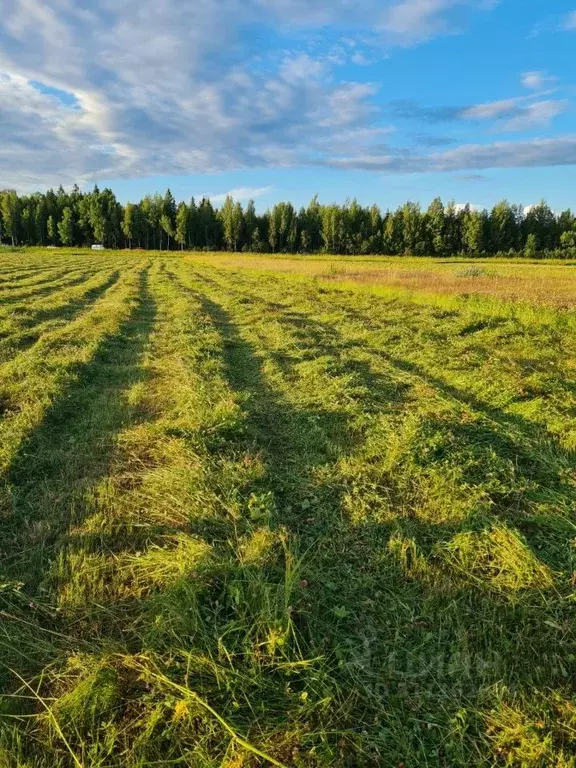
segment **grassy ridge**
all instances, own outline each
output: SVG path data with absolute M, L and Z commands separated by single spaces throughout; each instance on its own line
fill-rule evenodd
M 0 766 L 332 766 L 576 766 L 574 597 L 576 342 L 569 322 L 532 323 L 478 302 L 464 309 L 332 288 L 287 274 L 263 273 L 230 258 L 210 264 L 205 258 L 53 254 L 45 270 L 32 255 L 24 264 L 18 253 L 4 262 L 0 277 L 23 287 L 16 319 L 6 313 L 8 356 L 0 365 L 1 496 L 0 501 Z

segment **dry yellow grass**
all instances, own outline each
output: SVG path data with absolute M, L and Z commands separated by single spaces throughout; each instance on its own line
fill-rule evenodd
M 570 309 L 576 306 L 576 261 L 567 262 L 483 259 L 431 259 L 400 257 L 293 257 L 249 254 L 209 253 L 189 255 L 194 262 L 205 262 L 222 267 L 308 276 L 331 282 L 355 283 L 366 286 L 398 288 L 413 292 L 458 296 L 473 295 L 533 303 L 556 308 Z

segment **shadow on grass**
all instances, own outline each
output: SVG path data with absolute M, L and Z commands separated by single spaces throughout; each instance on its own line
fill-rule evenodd
M 38 274 L 50 271 L 50 268 L 45 265 L 41 265 L 34 268 L 23 269 L 22 266 L 7 270 L 4 269 L 0 270 L 0 287 L 29 279 Z
M 554 636 L 554 625 L 568 620 L 571 608 L 561 592 L 527 585 L 514 592 L 444 571 L 444 583 L 425 580 L 415 567 L 408 573 L 387 547 L 396 533 L 415 541 L 431 572 L 446 565 L 439 555 L 458 533 L 475 535 L 490 526 L 489 520 L 468 519 L 454 524 L 434 524 L 416 518 L 396 519 L 388 523 L 350 522 L 342 501 L 351 488 L 329 468 L 354 448 L 345 415 L 340 414 L 336 440 L 333 431 L 335 413 L 316 411 L 316 431 L 312 437 L 306 422 L 306 409 L 296 410 L 284 397 L 271 389 L 263 370 L 265 355 L 246 339 L 240 325 L 244 300 L 234 316 L 200 289 L 195 295 L 222 336 L 227 377 L 233 389 L 241 395 L 254 449 L 262 451 L 268 471 L 263 486 L 273 489 L 278 503 L 275 516 L 276 524 L 285 526 L 312 548 L 306 568 L 317 594 L 301 627 L 307 637 L 323 635 L 334 622 L 331 606 L 343 604 L 347 611 L 327 645 L 358 673 L 358 689 L 349 689 L 350 695 L 376 695 L 383 704 L 395 689 L 401 697 L 406 686 L 429 707 L 437 706 L 440 697 L 449 708 L 476 696 L 480 689 L 501 682 L 526 689 L 547 684 L 561 688 L 566 678 L 557 663 L 540 664 Z M 432 419 L 426 426 L 452 432 L 458 441 L 473 451 L 480 444 L 515 463 L 528 486 L 513 497 L 504 489 L 494 500 L 494 521 L 503 516 L 524 534 L 536 570 L 543 559 L 552 567 L 566 566 L 565 553 L 555 548 L 560 540 L 568 541 L 569 524 L 560 517 L 547 521 L 527 514 L 526 507 L 545 498 L 549 488 L 568 499 L 569 489 L 554 467 L 504 432 L 512 427 L 530 440 L 543 436 L 534 424 L 477 401 L 439 379 L 427 376 L 425 381 L 445 395 L 479 411 L 483 421 L 477 425 Z M 364 360 L 340 360 L 340 353 L 357 350 L 385 356 L 383 351 L 363 348 L 342 338 L 337 328 L 290 308 L 280 315 L 276 304 L 273 318 L 295 332 L 307 360 L 326 355 L 334 356 L 333 374 L 356 370 L 374 399 L 402 401 L 402 390 L 384 374 L 375 374 Z M 298 381 L 293 369 L 303 358 L 285 356 L 283 371 L 287 381 Z M 388 359 L 395 368 L 416 378 L 426 374 L 395 357 Z M 237 296 L 238 292 L 216 282 L 207 284 L 207 293 Z M 456 662 L 460 655 L 477 668 L 459 670 Z M 483 566 L 488 575 L 495 566 L 488 552 Z M 442 465 L 442 455 L 431 455 L 428 461 Z M 329 471 L 322 479 L 313 470 L 321 467 Z M 558 655 L 566 665 L 569 655 L 565 648 Z M 480 482 L 482 478 L 464 477 L 463 482 Z M 525 644 L 526 632 L 530 632 L 531 643 Z M 548 617 L 549 625 L 542 627 L 543 617 Z
M 78 365 L 73 383 L 56 401 L 46 413 L 43 422 L 22 445 L 9 470 L 5 481 L 12 507 L 3 526 L 4 530 L 0 550 L 2 554 L 2 575 L 9 580 L 23 581 L 29 594 L 37 594 L 54 561 L 60 540 L 66 540 L 66 532 L 71 526 L 80 522 L 86 513 L 84 493 L 106 474 L 116 434 L 134 418 L 133 409 L 121 394 L 146 377 L 140 363 L 155 320 L 156 308 L 148 289 L 147 269 L 140 273 L 139 294 L 130 315 L 116 335 L 104 338 L 89 363 Z M 110 284 L 117 278 L 113 275 L 106 283 Z M 102 293 L 106 288 L 102 286 L 95 291 Z
M 24 318 L 23 326 L 30 328 L 40 323 L 56 319 L 66 321 L 72 320 L 76 314 L 88 307 L 92 304 L 114 285 L 117 283 L 121 273 L 115 269 L 101 284 L 91 287 L 79 296 L 75 297 L 59 307 L 49 308 L 33 311 Z
M 27 312 L 26 305 L 26 301 L 41 299 L 76 286 L 81 284 L 95 274 L 91 271 L 85 270 L 78 276 L 62 282 L 62 277 L 55 278 L 47 285 L 38 289 L 34 286 L 28 291 L 15 295 L 0 298 L 0 308 L 22 303 L 24 306 L 21 308 L 24 313 Z M 17 307 L 14 311 L 19 313 L 21 309 Z
M 70 270 L 63 269 L 57 270 L 46 269 L 37 278 L 34 272 L 28 273 L 24 276 L 5 281 L 0 280 L 0 302 L 5 297 L 10 296 L 12 291 L 25 291 L 29 289 L 33 290 L 37 288 L 41 289 L 44 285 L 64 278 Z M 23 285 L 18 284 L 26 280 L 31 280 L 34 278 L 33 282 Z
M 548 540 L 547 532 L 569 536 L 573 528 L 569 518 L 569 509 L 576 501 L 574 490 L 566 470 L 574 463 L 574 454 L 564 449 L 540 426 L 521 416 L 507 413 L 430 374 L 422 367 L 364 343 L 345 338 L 335 325 L 311 317 L 306 313 L 256 297 L 256 301 L 271 309 L 275 320 L 289 329 L 298 341 L 302 355 L 298 357 L 274 352 L 270 355 L 278 362 L 287 378 L 296 381 L 294 367 L 303 359 L 316 359 L 327 354 L 335 360 L 332 373 L 355 372 L 369 392 L 367 399 L 377 411 L 380 406 L 389 407 L 391 403 L 400 404 L 399 389 L 411 387 L 408 382 L 400 383 L 394 378 L 374 372 L 369 362 L 349 357 L 355 350 L 383 360 L 399 371 L 430 386 L 447 398 L 467 407 L 480 416 L 480 420 L 459 421 L 428 418 L 423 428 L 451 435 L 460 447 L 475 455 L 480 463 L 490 453 L 495 453 L 500 461 L 512 464 L 517 481 L 514 489 L 504 487 L 491 493 L 493 516 L 505 519 L 523 533 L 532 544 L 534 555 L 538 560 L 543 557 L 551 567 L 568 567 L 566 546 L 560 556 L 556 543 Z M 458 524 L 436 526 L 412 520 L 410 526 L 426 533 L 424 540 L 441 540 L 468 526 L 465 520 Z M 564 506 L 566 514 L 546 517 L 528 512 L 530 506 L 546 503 Z M 246 301 L 246 293 L 211 280 L 208 284 Z M 478 474 L 480 467 L 471 472 L 464 471 L 462 481 L 473 486 L 484 481 Z M 429 465 L 440 464 L 449 457 L 442 454 L 443 448 L 426 458 Z M 237 375 L 235 363 L 229 365 L 232 382 Z M 244 386 L 248 390 L 253 376 L 248 376 Z M 469 523 L 474 526 L 483 522 L 470 519 Z M 349 359 L 341 360 L 342 355 L 347 355 Z
M 440 393 L 443 397 L 469 409 L 480 418 L 464 421 L 435 419 L 431 415 L 422 426 L 432 432 L 450 434 L 458 445 L 476 456 L 479 462 L 494 452 L 502 462 L 508 462 L 513 466 L 516 479 L 516 490 L 504 487 L 491 493 L 494 517 L 505 519 L 523 533 L 532 544 L 535 556 L 539 559 L 545 557 L 551 567 L 569 567 L 567 548 L 559 562 L 557 549 L 548 552 L 547 530 L 562 531 L 567 538 L 575 530 L 570 518 L 570 509 L 576 505 L 576 494 L 568 472 L 576 460 L 576 454 L 564 448 L 541 426 L 519 415 L 508 413 L 494 406 L 430 373 L 422 366 L 365 343 L 344 339 L 334 325 L 318 321 L 306 322 L 305 316 L 300 316 L 297 326 L 299 336 L 303 342 L 307 339 L 316 346 L 308 350 L 312 357 L 326 349 L 323 339 L 329 341 L 328 353 L 335 354 L 344 351 L 353 354 L 354 350 L 381 359 L 403 374 L 420 381 Z M 528 512 L 530 507 L 546 503 L 563 506 L 565 515 L 545 516 Z M 449 458 L 450 447 L 434 451 L 427 459 L 427 463 L 439 465 Z M 477 466 L 473 472 L 464 471 L 462 480 L 472 486 L 485 482 Z M 294 323 L 294 313 L 288 313 L 279 320 L 290 325 Z M 439 538 L 441 532 L 430 529 L 433 538 Z M 360 361 L 350 361 L 346 364 L 353 369 Z M 454 532 L 455 526 L 447 526 L 446 533 Z
M 0 362 L 4 363 L 30 348 L 43 336 L 44 329 L 37 330 L 37 326 L 43 323 L 51 321 L 59 321 L 63 324 L 72 321 L 81 313 L 88 309 L 114 285 L 118 282 L 120 272 L 116 271 L 100 285 L 91 288 L 81 296 L 58 307 L 33 312 L 21 320 L 19 329 L 5 334 L 0 333 Z
M 528 534 L 538 526 L 533 517 L 521 511 L 528 504 L 563 499 L 566 508 L 575 503 L 575 494 L 567 470 L 575 463 L 575 453 L 565 449 L 540 425 L 520 415 L 508 413 L 426 371 L 424 367 L 393 355 L 386 349 L 376 348 L 368 343 L 343 336 L 336 324 L 312 318 L 308 312 L 298 311 L 289 304 L 280 304 L 255 294 L 249 281 L 241 276 L 243 289 L 210 279 L 203 274 L 197 276 L 209 285 L 234 296 L 244 304 L 248 302 L 263 305 L 275 320 L 288 329 L 298 341 L 299 356 L 273 352 L 271 354 L 287 376 L 294 378 L 294 368 L 301 359 L 312 360 L 327 354 L 335 360 L 333 371 L 338 374 L 347 371 L 359 373 L 360 379 L 369 391 L 368 406 L 371 396 L 377 408 L 398 401 L 398 389 L 410 389 L 412 381 L 420 381 L 433 388 L 444 397 L 470 409 L 481 418 L 463 423 L 438 422 L 437 427 L 454 432 L 458 442 L 473 449 L 478 446 L 494 451 L 502 459 L 512 462 L 520 478 L 525 478 L 526 488 L 521 495 L 509 494 L 504 490 L 494 498 L 496 508 L 518 512 L 513 521 Z M 356 350 L 363 355 L 382 360 L 409 378 L 400 383 L 397 377 L 376 372 L 367 359 L 353 359 Z M 346 317 L 365 327 L 373 319 L 354 308 L 337 306 Z M 564 519 L 564 530 L 568 533 L 569 525 Z M 470 483 L 478 482 L 478 478 L 469 477 Z M 542 540 L 537 547 L 542 549 Z
M 310 497 L 316 481 L 311 476 L 314 469 L 334 461 L 353 446 L 346 415 L 335 410 L 316 408 L 297 409 L 269 385 L 263 371 L 263 361 L 252 344 L 244 339 L 229 313 L 222 306 L 199 292 L 197 296 L 203 310 L 221 335 L 224 353 L 225 373 L 232 389 L 241 396 L 247 422 L 249 441 L 263 456 L 268 472 L 265 485 L 271 484 L 281 505 L 294 506 Z M 287 519 L 282 517 L 279 524 L 287 524 Z
M 272 491 L 275 500 L 270 525 L 286 528 L 312 548 L 305 562 L 306 584 L 301 587 L 301 599 L 291 613 L 311 658 L 321 657 L 318 676 L 310 664 L 314 695 L 321 676 L 330 688 L 329 707 L 335 709 L 338 732 L 321 737 L 340 742 L 342 734 L 384 747 L 401 758 L 397 734 L 402 733 L 421 765 L 450 765 L 439 750 L 462 708 L 486 705 L 473 699 L 481 686 L 516 682 L 523 675 L 526 686 L 534 682 L 526 665 L 540 659 L 551 684 L 560 686 L 563 677 L 545 657 L 556 629 L 541 629 L 543 616 L 558 619 L 552 611 L 511 604 L 467 587 L 448 596 L 423 586 L 393 566 L 386 546 L 397 525 L 352 524 L 346 514 L 343 496 L 349 490 L 334 467 L 358 447 L 348 414 L 338 408 L 298 406 L 275 387 L 266 367 L 268 351 L 253 343 L 245 330 L 242 312 L 219 302 L 223 286 L 214 285 L 213 290 L 189 289 L 172 276 L 182 289 L 189 290 L 220 335 L 223 352 L 223 372 L 243 411 L 246 429 L 227 432 L 213 446 L 214 453 L 259 453 L 264 463 L 261 492 Z M 82 369 L 79 383 L 69 392 L 71 403 L 59 402 L 12 468 L 11 480 L 21 491 L 15 507 L 23 520 L 28 509 L 49 523 L 64 516 L 78 522 L 85 510 L 76 507 L 85 482 L 90 486 L 105 473 L 115 432 L 134 418 L 122 400 L 122 392 L 142 378 L 139 363 L 155 313 L 143 284 L 139 304 L 122 333 L 105 343 L 93 362 Z M 301 344 L 302 357 L 284 356 L 282 370 L 287 380 L 299 380 L 294 368 L 302 361 L 328 356 L 333 360 L 326 376 L 354 374 L 367 391 L 364 403 L 404 404 L 404 388 L 362 359 L 341 359 L 341 352 L 357 349 L 332 325 L 290 310 L 284 322 Z M 246 630 L 239 619 L 246 608 L 248 569 L 239 564 L 234 586 L 242 598 L 234 601 L 214 572 L 203 596 L 208 633 L 194 632 L 194 622 L 188 618 L 195 586 L 193 577 L 181 579 L 182 597 L 175 601 L 175 611 L 189 632 L 168 634 L 168 652 L 173 658 L 175 642 L 194 653 L 202 642 L 223 642 L 230 644 Z M 456 680 L 455 673 L 447 673 L 444 659 L 435 665 L 434 654 L 466 653 L 471 642 L 483 661 L 494 649 L 504 665 L 482 670 L 472 682 Z M 219 527 L 209 520 L 193 520 L 190 527 L 212 545 L 237 533 L 236 522 L 221 520 Z M 249 721 L 271 726 L 275 713 L 262 692 L 246 684 L 248 704 L 262 704 L 262 712 L 247 707 Z M 234 685 L 210 687 L 210 677 L 204 670 L 198 677 L 199 689 L 218 702 L 217 711 L 229 712 Z M 72 547 L 94 547 L 106 554 L 124 552 L 117 538 L 83 537 Z M 353 745 L 337 764 L 372 766 L 384 764 Z M 286 675 L 265 669 L 264 681 L 284 692 Z M 442 539 L 454 530 L 421 523 L 422 535 Z M 427 677 L 413 664 L 410 655 L 426 663 Z M 115 413 L 99 421 L 111 400 L 117 404 Z M 391 661 L 391 652 L 406 652 L 407 660 Z M 528 649 L 520 644 L 527 631 L 534 634 Z M 313 714 L 308 720 L 313 730 L 321 731 Z M 461 439 L 473 442 L 479 435 L 465 433 Z M 234 663 L 244 672 L 240 649 Z M 443 728 L 428 727 L 431 720 L 440 720 Z M 299 688 L 295 673 L 289 685 Z M 56 526 L 55 541 L 65 526 Z M 45 500 L 53 499 L 55 506 L 46 508 Z M 188 682 L 189 669 L 179 671 Z

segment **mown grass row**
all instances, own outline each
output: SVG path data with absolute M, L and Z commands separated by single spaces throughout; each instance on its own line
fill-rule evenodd
M 23 308 L 8 315 L 4 320 L 0 320 L 0 363 L 4 363 L 31 347 L 41 339 L 44 344 L 49 336 L 81 314 L 113 285 L 119 279 L 120 271 L 107 269 L 97 272 L 94 276 L 84 275 L 79 285 L 73 283 L 62 286 L 54 298 L 28 303 Z
M 291 292 L 285 281 L 258 283 L 239 274 L 216 274 L 201 268 L 203 292 L 215 291 L 259 350 L 280 390 L 310 409 L 337 411 L 317 420 L 329 436 L 339 413 L 346 429 L 336 469 L 327 482 L 331 494 L 339 487 L 343 494 L 336 507 L 345 508 L 358 526 L 337 556 L 330 550 L 317 578 L 325 580 L 336 561 L 333 584 L 345 607 L 370 636 L 370 672 L 379 680 L 377 659 L 388 660 L 390 636 L 382 622 L 356 607 L 363 569 L 368 571 L 366 601 L 384 578 L 384 563 L 396 559 L 407 577 L 427 585 L 431 602 L 422 618 L 422 599 L 406 599 L 408 618 L 395 630 L 393 648 L 407 655 L 413 667 L 438 657 L 422 641 L 427 638 L 447 664 L 451 653 L 464 655 L 472 665 L 489 666 L 497 659 L 497 668 L 472 680 L 473 697 L 464 699 L 469 717 L 486 705 L 491 687 L 506 684 L 521 702 L 523 690 L 532 707 L 538 687 L 565 689 L 574 659 L 569 630 L 573 596 L 574 476 L 573 385 L 574 339 L 557 328 L 529 328 L 503 317 L 502 322 L 490 322 L 396 302 L 387 305 L 365 296 L 324 294 L 298 287 Z M 390 606 L 379 606 L 373 613 L 402 617 L 402 587 L 397 583 Z M 416 683 L 415 699 L 435 710 L 443 703 L 437 690 L 430 696 Z M 501 749 L 520 762 L 527 744 L 513 740 Z M 444 717 L 459 700 L 449 689 L 462 683 L 448 678 Z M 367 549 L 347 570 L 343 565 L 363 540 Z M 534 736 L 542 751 L 539 760 L 551 759 L 542 743 L 554 741 L 550 734 L 541 739 Z M 284 443 L 284 452 L 303 450 L 292 434 Z M 431 758 L 434 747 L 416 756 L 405 751 L 418 765 Z M 433 618 L 440 609 L 446 617 L 442 634 Z M 322 511 L 319 538 L 325 538 L 327 513 Z M 570 726 L 565 719 L 559 742 L 569 738 Z M 373 553 L 379 566 L 359 565 Z M 494 693 L 493 702 L 503 706 L 506 694 Z M 369 530 L 369 544 L 357 532 Z M 402 722 L 411 722 L 404 709 Z M 440 741 L 445 749 L 446 731 Z
M 370 766 L 575 765 L 573 678 L 576 648 L 573 632 L 575 506 L 573 388 L 574 341 L 561 325 L 528 327 L 509 317 L 495 318 L 333 290 L 170 258 L 134 262 L 102 296 L 77 295 L 85 310 L 0 368 L 6 408 L 4 420 L 1 587 L 0 766 Z
M 215 636 L 216 620 L 228 627 L 244 584 L 244 571 L 252 573 L 253 587 L 270 605 L 252 604 L 256 626 L 243 629 L 259 636 L 241 641 L 238 651 L 251 649 L 270 630 L 280 646 L 280 621 L 289 619 L 286 593 L 294 584 L 295 570 L 286 584 L 286 567 L 281 564 L 277 581 L 262 585 L 260 562 L 274 543 L 282 550 L 282 560 L 292 558 L 281 535 L 276 541 L 265 531 L 252 542 L 244 533 L 242 544 L 224 539 L 219 547 L 192 534 L 191 525 L 221 525 L 232 534 L 234 527 L 227 519 L 225 496 L 215 483 L 216 472 L 233 497 L 241 493 L 236 473 L 251 475 L 252 469 L 234 456 L 223 457 L 220 450 L 209 451 L 193 434 L 226 429 L 226 421 L 239 415 L 223 380 L 217 394 L 218 368 L 209 359 L 218 341 L 209 327 L 196 348 L 188 349 L 192 331 L 199 331 L 197 318 L 189 319 L 195 304 L 162 290 L 160 278 L 155 290 L 162 303 L 143 286 L 137 315 L 131 319 L 132 334 L 122 342 L 114 340 L 122 390 L 110 386 L 100 354 L 89 366 L 96 371 L 70 397 L 82 400 L 81 418 L 66 419 L 61 439 L 50 417 L 40 430 L 46 441 L 32 453 L 46 458 L 29 479 L 30 503 L 40 511 L 52 507 L 57 494 L 61 526 L 75 520 L 73 498 L 86 516 L 59 544 L 57 569 L 59 621 L 75 625 L 75 636 L 101 634 L 100 641 L 130 637 L 140 654 L 104 653 L 98 644 L 67 670 L 59 669 L 53 686 L 66 675 L 79 685 L 77 693 L 69 692 L 58 708 L 89 707 L 83 697 L 93 684 L 96 696 L 107 696 L 111 678 L 116 678 L 116 697 L 128 678 L 135 687 L 133 722 L 122 718 L 111 742 L 109 733 L 77 733 L 69 740 L 89 765 L 106 759 L 112 742 L 120 764 L 136 764 L 152 755 L 161 759 L 171 739 L 173 753 L 211 764 L 211 753 L 258 752 L 220 722 L 190 688 L 178 693 L 185 680 L 166 672 L 172 668 L 200 675 L 203 693 L 218 692 L 220 675 L 238 675 L 219 659 L 225 642 Z M 116 439 L 121 449 L 105 458 L 113 465 L 111 474 L 95 477 L 100 445 L 108 445 L 104 435 L 86 428 L 97 415 L 107 414 L 106 433 L 125 426 Z M 150 337 L 150 358 L 133 367 L 151 330 L 150 322 L 157 312 L 163 321 Z M 256 690 L 274 690 L 249 653 L 246 660 L 252 675 L 257 672 Z M 207 715 L 202 739 L 189 733 L 199 705 Z M 47 733 L 46 756 L 34 758 L 54 765 L 58 748 Z M 255 724 L 252 701 L 242 701 L 244 721 Z M 51 479 L 43 497 L 38 496 L 37 476 Z M 134 675 L 153 679 L 155 695 L 145 695 L 153 683 L 138 685 Z M 103 701 L 98 700 L 93 717 L 110 717 Z M 199 631 L 194 656 L 186 641 L 194 629 Z M 179 739 L 169 726 L 177 703 Z M 145 735 L 155 719 L 166 733 Z M 213 587 L 221 592 L 222 604 L 207 594 Z M 51 530 L 58 531 L 58 518 L 50 515 Z M 238 514 L 239 499 L 230 498 L 229 502 Z M 185 622 L 176 636 L 172 624 Z M 72 450 L 69 446 L 72 435 L 79 435 Z M 99 691 L 100 674 L 104 675 L 104 691 Z M 92 682 L 74 679 L 86 673 Z M 193 570 L 204 562 L 195 580 Z M 219 550 L 217 557 L 210 557 L 211 548 Z M 208 382 L 201 374 L 215 373 Z M 43 572 L 36 562 L 34 573 Z

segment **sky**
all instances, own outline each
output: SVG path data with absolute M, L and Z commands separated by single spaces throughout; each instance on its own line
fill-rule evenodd
M 59 185 L 111 186 L 122 201 L 136 201 L 149 192 L 171 189 L 178 200 L 209 195 L 217 205 L 229 194 L 244 202 L 253 197 L 261 210 L 283 199 L 302 206 L 317 192 L 323 203 L 353 198 L 388 209 L 411 199 L 426 205 L 434 196 L 488 208 L 503 197 L 528 206 L 545 197 L 554 209 L 576 208 L 576 0 L 287 0 L 72 0 L 0 0 L 0 188 L 13 188 L 24 193 Z

